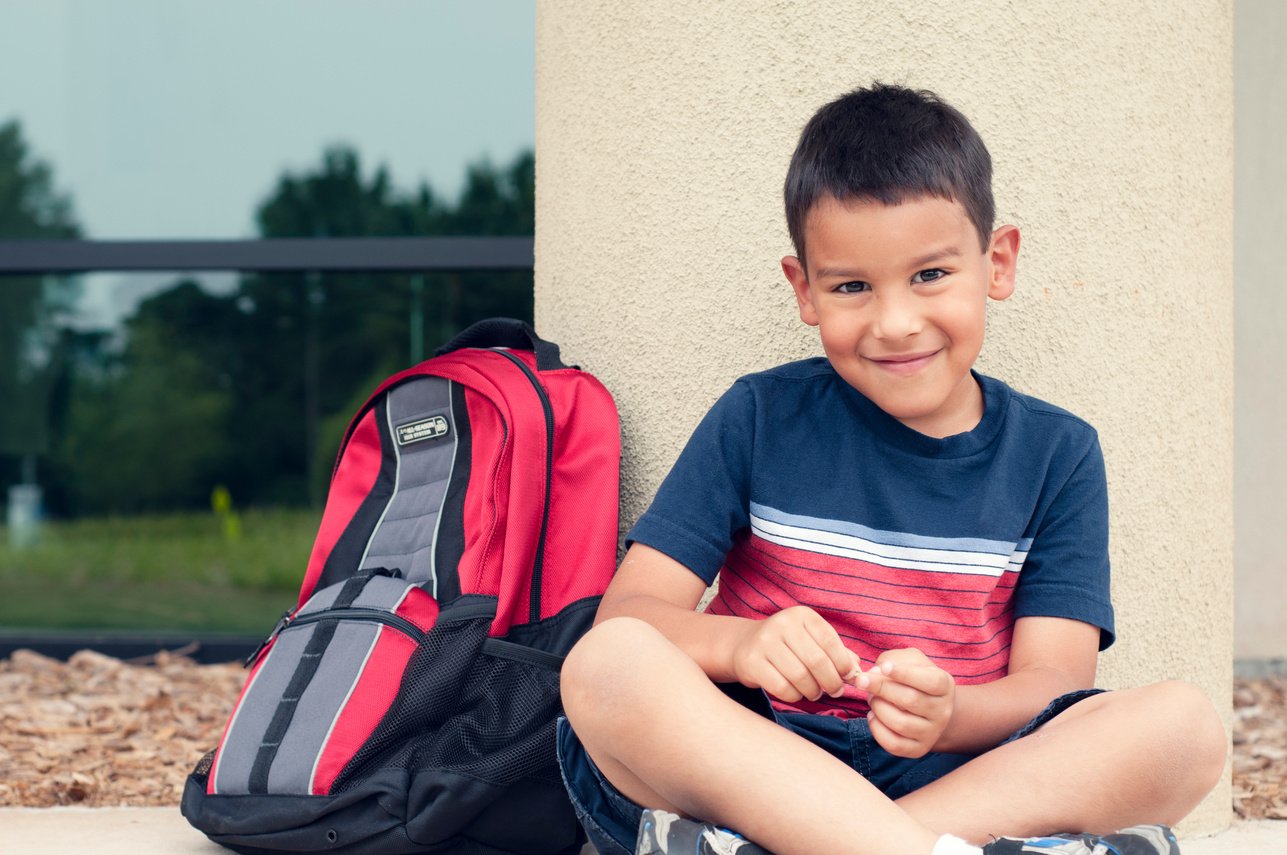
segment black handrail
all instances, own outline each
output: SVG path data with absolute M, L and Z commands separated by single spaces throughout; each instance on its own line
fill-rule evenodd
M 68 240 L 0 240 L 0 276 L 132 271 L 363 271 L 367 272 L 532 269 L 534 260 L 533 237 L 481 237 L 300 238 L 296 239 L 154 241 Z

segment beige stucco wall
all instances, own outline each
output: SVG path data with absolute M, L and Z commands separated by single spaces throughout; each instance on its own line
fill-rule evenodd
M 567 355 L 598 374 L 618 398 L 624 433 L 623 524 L 638 517 L 699 416 L 736 376 L 820 351 L 814 332 L 800 323 L 777 261 L 791 250 L 780 209 L 780 188 L 797 133 L 815 108 L 843 91 L 877 78 L 935 89 L 973 119 L 994 155 L 999 213 L 1024 231 L 1017 294 L 994 308 L 980 368 L 1086 417 L 1099 428 L 1108 464 L 1119 644 L 1102 659 L 1101 683 L 1117 687 L 1177 676 L 1202 685 L 1228 719 L 1230 703 L 1232 532 L 1231 8 L 1228 0 L 1160 0 L 1146 4 L 879 0 L 823 3 L 549 0 L 537 6 L 537 327 L 561 342 Z M 1184 825 L 1186 833 L 1213 831 L 1230 819 L 1227 782 Z
M 1235 656 L 1245 659 L 1287 658 L 1287 566 L 1278 547 L 1278 538 L 1287 527 L 1287 386 L 1283 379 L 1287 374 L 1287 290 L 1281 273 L 1280 254 L 1287 235 L 1287 160 L 1283 156 L 1283 141 L 1287 136 L 1287 53 L 1282 47 L 1287 38 L 1287 5 L 1277 0 L 1237 0 L 1235 23 L 1235 237 L 1234 242 L 1236 359 L 1235 364 L 1235 543 L 1236 587 Z

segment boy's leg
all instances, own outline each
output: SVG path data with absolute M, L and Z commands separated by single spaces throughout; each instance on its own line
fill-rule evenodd
M 619 617 L 594 628 L 572 651 L 563 668 L 565 712 L 589 754 L 604 775 L 626 796 L 645 807 L 667 809 L 732 828 L 778 855 L 849 851 L 865 855 L 929 855 L 939 835 L 917 822 L 843 762 L 800 737 L 732 701 L 715 687 L 691 659 L 645 622 Z
M 1104 833 L 1143 822 L 1176 823 L 1213 788 L 1224 768 L 1227 738 L 1217 713 L 1200 691 L 1184 683 L 1170 682 L 1098 695 L 1081 701 L 1032 734 L 988 752 L 933 783 L 900 799 L 898 804 L 928 827 L 978 842 L 1002 835 L 1019 837 L 1070 831 Z

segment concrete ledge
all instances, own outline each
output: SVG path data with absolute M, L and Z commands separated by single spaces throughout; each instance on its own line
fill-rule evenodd
M 1287 820 L 1262 820 L 1251 822 L 1235 822 L 1229 830 L 1210 837 L 1181 839 L 1182 855 L 1280 855 L 1287 852 Z
M 162 808 L 12 808 L 0 809 L 0 838 L 6 851 L 53 855 L 93 853 L 97 855 L 226 855 L 230 851 L 211 842 L 187 823 L 176 807 Z
M 176 808 L 48 808 L 0 808 L 0 838 L 4 852 L 38 852 L 44 855 L 81 855 L 90 851 L 96 855 L 226 855 L 230 851 L 212 843 L 189 825 Z M 1287 821 L 1260 821 L 1236 824 L 1230 829 L 1215 836 L 1182 840 L 1182 855 L 1281 855 L 1287 851 Z

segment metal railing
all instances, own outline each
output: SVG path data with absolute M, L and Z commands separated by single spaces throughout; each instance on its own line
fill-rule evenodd
M 531 269 L 534 261 L 533 237 L 439 237 L 365 238 L 157 241 L 47 240 L 0 240 L 0 275 L 66 274 L 71 273 L 137 271 L 248 271 L 385 272 Z

